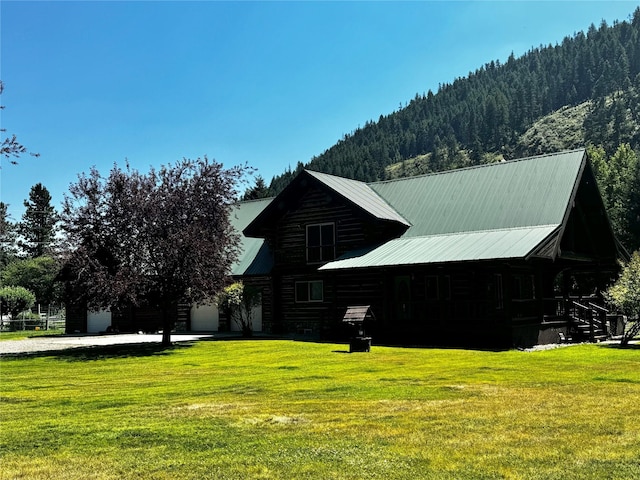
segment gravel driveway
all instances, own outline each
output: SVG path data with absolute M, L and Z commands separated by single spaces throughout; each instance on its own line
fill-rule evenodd
M 162 336 L 159 334 L 118 334 L 116 335 L 65 335 L 46 337 L 37 337 L 26 339 L 0 341 L 0 355 L 11 354 L 33 353 L 56 350 L 61 350 L 80 347 L 99 346 L 103 346 L 121 344 L 127 344 L 146 343 L 153 342 L 160 343 Z M 206 338 L 213 338 L 213 334 L 172 334 L 172 341 L 176 342 L 191 341 Z

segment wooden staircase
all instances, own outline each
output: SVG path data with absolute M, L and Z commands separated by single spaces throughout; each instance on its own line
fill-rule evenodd
M 579 342 L 599 342 L 608 339 L 610 336 L 608 322 L 609 313 L 607 309 L 591 301 L 587 300 L 578 301 L 574 300 L 570 300 L 567 312 L 568 313 L 570 341 Z

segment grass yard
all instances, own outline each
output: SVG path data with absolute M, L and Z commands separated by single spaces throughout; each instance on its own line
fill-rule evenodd
M 48 336 L 63 335 L 65 332 L 61 329 L 52 329 L 48 330 L 31 330 L 9 331 L 4 331 L 0 332 L 0 341 L 7 340 L 16 340 L 36 337 L 43 336 Z
M 534 352 L 511 351 L 501 352 L 373 347 L 370 353 L 346 354 L 344 345 L 271 340 L 203 341 L 163 350 L 154 345 L 86 349 L 0 359 L 1 398 L 0 479 L 498 479 L 640 479 L 640 349 L 585 345 Z

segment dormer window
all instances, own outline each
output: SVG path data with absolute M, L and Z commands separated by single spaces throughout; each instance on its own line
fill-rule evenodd
M 322 224 L 308 225 L 306 229 L 307 263 L 320 263 L 330 261 L 335 259 L 335 227 L 334 223 L 324 223 Z

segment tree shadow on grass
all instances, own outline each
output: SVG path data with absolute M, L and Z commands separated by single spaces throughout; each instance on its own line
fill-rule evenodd
M 626 345 L 622 345 L 618 342 L 614 343 L 599 344 L 602 348 L 606 348 L 624 350 L 640 350 L 640 343 L 634 342 L 635 343 L 630 343 Z
M 146 357 L 157 356 L 165 356 L 192 347 L 196 342 L 184 342 L 176 343 L 168 347 L 164 347 L 159 343 L 148 342 L 144 343 L 122 344 L 99 346 L 74 347 L 58 350 L 49 350 L 34 352 L 9 353 L 0 355 L 0 359 L 21 359 L 42 358 L 46 357 L 68 362 L 89 361 L 124 358 Z

